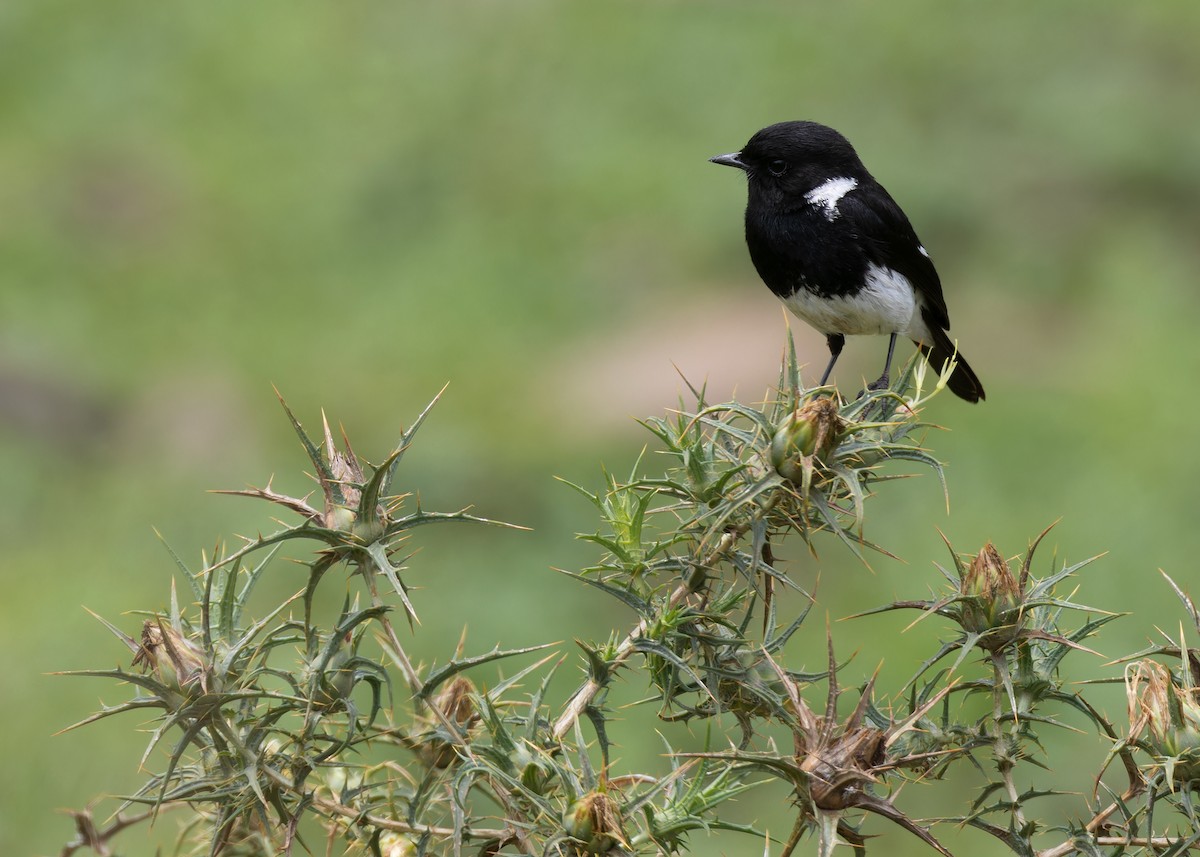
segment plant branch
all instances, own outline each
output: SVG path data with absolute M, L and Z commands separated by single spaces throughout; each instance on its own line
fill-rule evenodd
M 591 703 L 605 684 L 593 676 L 575 693 L 554 725 L 553 737 L 560 741 Z M 634 651 L 636 643 L 646 632 L 652 623 L 650 619 L 643 618 L 634 629 L 621 641 L 609 666 L 614 669 L 624 663 Z M 700 569 L 708 569 L 722 558 L 749 529 L 749 525 L 741 525 L 725 532 L 712 552 L 701 564 Z M 666 605 L 667 610 L 675 608 L 696 593 L 706 578 L 703 574 L 693 573 L 688 580 L 678 586 L 671 594 Z
M 82 848 L 90 848 L 102 857 L 107 857 L 113 853 L 109 847 L 108 841 L 124 830 L 153 817 L 157 813 L 157 808 L 131 816 L 124 816 L 118 812 L 111 823 L 102 828 L 97 828 L 90 809 L 70 812 L 75 820 L 77 835 L 75 839 L 65 844 L 60 852 L 60 857 L 69 857 Z
M 1126 802 L 1141 793 L 1144 789 L 1144 785 L 1135 782 L 1122 796 L 1119 801 L 1115 801 L 1095 815 L 1086 825 L 1085 830 L 1090 834 L 1104 826 L 1109 818 Z M 1054 847 L 1037 852 L 1037 857 L 1065 857 L 1080 850 L 1074 840 L 1067 840 Z M 1134 843 L 1135 840 L 1118 837 L 1095 837 L 1095 841 L 1110 840 L 1109 844 Z M 1166 837 L 1150 837 L 1154 839 L 1163 839 Z

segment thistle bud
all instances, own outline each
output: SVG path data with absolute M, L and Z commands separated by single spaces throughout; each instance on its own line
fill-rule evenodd
M 555 774 L 553 766 L 531 750 L 527 743 L 521 742 L 510 755 L 513 766 L 520 774 L 519 778 L 523 786 L 531 792 L 538 795 L 546 794 L 548 786 Z
M 960 594 L 962 598 L 962 625 L 967 631 L 981 634 L 1010 627 L 1015 634 L 1020 618 L 1013 613 L 1021 604 L 1021 587 L 1006 562 L 992 543 L 988 542 L 970 564 L 960 580 Z M 1011 640 L 1013 635 L 993 635 L 993 646 L 999 646 Z
M 351 531 L 355 538 L 364 544 L 370 544 L 379 540 L 385 534 L 385 527 L 381 518 L 370 517 L 357 520 L 352 527 Z
M 323 693 L 319 700 L 328 706 L 335 707 L 344 703 L 350 696 L 353 690 L 355 682 L 355 670 L 350 666 L 351 654 L 344 648 L 339 648 L 329 659 L 321 676 L 320 686 Z
M 564 829 L 567 834 L 580 843 L 583 850 L 591 854 L 603 854 L 609 851 L 620 842 L 624 842 L 625 838 L 618 806 L 612 798 L 603 792 L 591 792 L 572 804 L 564 816 Z
M 842 425 L 837 406 L 833 398 L 822 396 L 811 399 L 798 409 L 786 417 L 777 429 L 771 443 L 770 454 L 771 463 L 779 474 L 789 479 L 800 479 L 802 460 L 814 457 L 823 458 L 835 447 Z
M 357 519 L 357 514 L 355 510 L 343 505 L 334 505 L 329 507 L 325 513 L 325 526 L 329 529 L 345 532 L 350 531 Z
M 332 481 L 337 487 L 337 492 L 341 495 L 344 505 L 350 508 L 357 507 L 362 493 L 360 487 L 365 478 L 362 467 L 357 458 L 349 447 L 349 441 L 343 437 L 348 449 L 344 452 L 336 449 L 326 423 L 326 448 L 329 470 L 332 476 Z
M 1147 742 L 1173 783 L 1183 784 L 1200 780 L 1200 689 L 1180 685 L 1168 669 L 1155 661 L 1145 659 L 1127 668 L 1125 679 L 1131 738 L 1147 733 Z
M 181 635 L 171 626 L 160 619 L 146 620 L 143 625 L 141 645 L 132 662 L 136 666 L 141 665 L 153 670 L 167 687 L 187 695 L 203 683 L 205 663 L 199 648 Z

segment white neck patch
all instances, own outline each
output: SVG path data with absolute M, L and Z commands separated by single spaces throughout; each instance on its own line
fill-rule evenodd
M 805 200 L 813 206 L 822 207 L 827 218 L 832 221 L 840 215 L 837 205 L 841 198 L 858 186 L 857 179 L 845 177 L 836 177 L 828 180 L 805 194 Z

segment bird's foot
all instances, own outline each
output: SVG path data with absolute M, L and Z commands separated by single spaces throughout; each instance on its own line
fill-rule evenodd
M 885 373 L 878 379 L 866 385 L 855 398 L 860 399 L 868 393 L 888 389 L 890 385 L 890 380 L 889 375 Z
M 870 421 L 881 418 L 890 411 L 887 397 L 865 406 L 861 414 L 861 420 Z M 890 389 L 890 375 L 886 373 L 866 386 L 855 399 L 861 399 L 869 393 Z
M 889 373 L 886 372 L 875 381 L 868 384 L 864 391 L 875 391 L 888 389 L 890 385 L 890 380 Z

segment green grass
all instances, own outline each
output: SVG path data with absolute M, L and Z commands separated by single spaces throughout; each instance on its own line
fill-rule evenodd
M 808 117 L 838 126 L 909 213 L 941 268 L 957 333 L 990 394 L 977 409 L 943 397 L 932 415 L 953 430 L 930 443 L 948 461 L 953 513 L 947 519 L 933 481 L 880 498 L 867 532 L 911 563 L 877 563 L 873 575 L 832 545 L 821 553 L 821 593 L 834 617 L 898 597 L 920 597 L 943 528 L 964 551 L 991 538 L 1011 556 L 1049 521 L 1065 516 L 1053 538 L 1068 558 L 1111 552 L 1083 581 L 1088 602 L 1138 613 L 1100 636 L 1116 651 L 1179 619 L 1156 567 L 1189 583 L 1200 460 L 1194 444 L 1194 325 L 1200 269 L 1200 124 L 1194 106 L 1200 7 L 1188 2 L 959 5 L 642 4 L 209 4 L 185 8 L 47 1 L 6 6 L 0 23 L 0 460 L 8 488 L 0 502 L 6 585 L 0 621 L 6 777 L 0 785 L 0 853 L 52 853 L 70 832 L 55 810 L 131 784 L 141 739 L 128 722 L 52 739 L 50 733 L 90 711 L 99 688 L 42 674 L 125 658 L 79 604 L 117 620 L 123 610 L 164 605 L 170 565 L 150 526 L 192 557 L 219 536 L 265 524 L 250 507 L 200 493 L 295 472 L 301 455 L 273 399 L 272 382 L 310 422 L 322 405 L 347 423 L 362 450 L 380 450 L 446 380 L 451 385 L 410 464 L 410 479 L 435 508 L 477 503 L 480 512 L 535 526 L 533 535 L 486 531 L 464 539 L 435 534 L 415 561 L 430 659 L 468 623 L 481 648 L 534 621 L 565 640 L 624 623 L 549 572 L 595 558 L 568 534 L 594 529 L 587 509 L 553 475 L 597 487 L 601 461 L 623 473 L 645 440 L 634 425 L 615 431 L 640 385 L 658 387 L 665 410 L 681 387 L 663 353 L 701 325 L 715 369 L 755 343 L 712 310 L 699 323 L 687 311 L 764 300 L 760 337 L 783 342 L 782 325 L 749 264 L 740 236 L 741 183 L 704 162 L 772 120 Z M 600 368 L 634 356 L 628 400 L 573 387 L 558 370 L 590 352 Z M 843 389 L 876 372 L 883 341 L 852 340 L 838 372 Z M 900 656 L 893 629 L 864 623 L 860 657 L 868 670 L 879 657 L 873 630 Z M 824 363 L 822 338 L 797 325 L 801 360 Z M 773 363 L 738 388 L 753 397 L 776 372 Z

